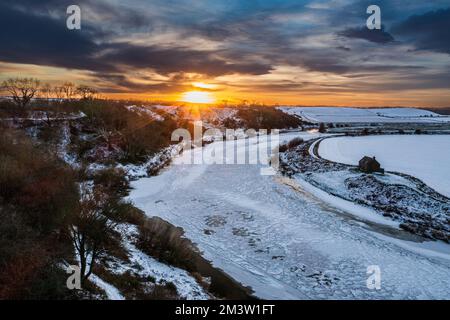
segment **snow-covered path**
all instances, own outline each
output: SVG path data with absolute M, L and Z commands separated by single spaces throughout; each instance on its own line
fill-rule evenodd
M 367 225 L 352 218 L 344 212 L 330 206 L 292 181 L 286 182 L 284 177 L 260 175 L 260 165 L 194 165 L 180 164 L 191 154 L 187 151 L 159 176 L 141 179 L 133 183 L 134 189 L 130 196 L 134 203 L 150 216 L 158 216 L 185 230 L 186 236 L 196 243 L 207 259 L 245 285 L 252 287 L 258 297 L 269 299 L 403 299 L 450 298 L 450 246 L 444 245 L 440 256 L 423 255 L 420 251 L 407 249 L 408 242 L 377 233 Z M 366 285 L 367 269 L 371 265 L 378 265 L 381 269 L 381 290 L 369 290 Z M 238 152 L 243 152 L 245 144 L 241 140 L 238 144 Z M 308 138 L 316 137 L 305 133 L 290 134 Z M 256 148 L 256 142 L 250 138 L 248 145 L 252 148 Z M 210 149 L 214 147 L 214 143 L 204 148 Z M 202 152 L 199 148 L 193 152 Z

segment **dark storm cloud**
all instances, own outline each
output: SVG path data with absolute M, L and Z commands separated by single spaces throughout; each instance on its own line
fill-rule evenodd
M 348 47 L 343 46 L 340 46 L 336 47 L 336 49 L 344 51 L 350 51 L 352 50 Z
M 35 64 L 39 65 L 56 66 L 79 69 L 88 69 L 95 68 L 99 70 L 107 70 L 111 67 L 99 61 L 95 61 L 91 58 L 99 49 L 91 37 L 89 28 L 84 32 L 72 32 L 67 29 L 65 25 L 65 20 L 59 19 L 51 19 L 46 16 L 36 15 L 31 15 L 24 11 L 13 9 L 5 3 L 0 3 L 0 43 L 2 43 L 2 47 L 0 51 L 0 60 L 6 62 Z
M 394 37 L 383 29 L 379 30 L 378 29 L 370 30 L 366 27 L 362 27 L 360 28 L 350 28 L 342 31 L 338 33 L 338 35 L 349 38 L 353 38 L 366 40 L 374 43 L 383 44 L 394 42 Z
M 214 76 L 236 73 L 252 74 L 256 75 L 269 72 L 272 67 L 260 63 L 228 62 L 219 57 L 216 52 L 207 52 L 182 48 L 159 48 L 155 46 L 141 46 L 128 43 L 113 43 L 100 45 L 96 43 L 96 32 L 89 27 L 83 27 L 82 31 L 69 31 L 65 25 L 65 19 L 52 18 L 42 15 L 33 15 L 21 10 L 17 10 L 4 4 L 0 4 L 0 42 L 5 44 L 0 52 L 0 60 L 6 62 L 25 63 L 101 72 L 118 72 L 120 67 L 140 69 L 145 68 L 152 69 L 162 74 L 166 74 L 174 72 L 191 72 Z
M 406 38 L 415 45 L 418 50 L 427 50 L 450 54 L 450 8 L 448 9 L 444 9 L 433 11 L 420 15 L 413 15 L 393 28 L 394 33 Z
M 106 50 L 109 52 L 101 57 L 101 60 L 120 63 L 136 68 L 150 68 L 161 74 L 167 74 L 177 72 L 188 72 L 199 73 L 211 76 L 216 76 L 236 73 L 257 75 L 266 73 L 270 71 L 271 67 L 267 65 L 255 63 L 230 63 L 218 57 L 216 51 L 209 52 L 180 48 L 161 48 L 154 46 L 137 46 L 124 43 L 122 44 L 115 44 L 111 46 L 113 50 Z
M 12 10 L 18 10 L 31 15 L 44 16 L 48 17 L 50 13 L 54 17 L 65 20 L 67 7 L 74 4 L 81 7 L 83 19 L 83 26 L 93 24 L 87 18 L 94 16 L 102 21 L 100 22 L 108 28 L 116 24 L 122 28 L 136 28 L 149 25 L 150 23 L 148 16 L 137 10 L 131 9 L 125 6 L 99 0 L 38 0 L 2 0 L 2 4 Z M 100 27 L 97 23 L 97 28 Z
M 367 6 L 373 1 L 346 1 L 343 6 L 326 7 L 331 1 L 274 0 L 270 1 L 218 0 L 147 0 L 104 1 L 100 0 L 0 0 L 0 62 L 23 63 L 90 71 L 98 85 L 108 90 L 144 92 L 150 90 L 165 92 L 181 88 L 187 80 L 182 76 L 174 79 L 173 74 L 196 73 L 210 77 L 233 74 L 265 75 L 281 66 L 299 67 L 305 70 L 339 75 L 350 79 L 362 75 L 400 75 L 406 78 L 418 75 L 425 66 L 414 67 L 414 53 L 398 52 L 399 44 L 410 44 L 420 50 L 450 53 L 450 9 L 432 10 L 443 6 L 448 0 L 402 2 L 389 0 L 378 0 L 386 30 L 369 30 L 365 27 Z M 66 27 L 66 7 L 74 3 L 82 6 L 82 31 L 69 31 Z M 300 73 L 296 81 L 260 85 L 262 89 L 285 91 L 294 91 L 305 86 Z M 142 84 L 153 80 L 145 75 L 148 70 L 170 78 L 170 82 L 158 84 Z M 427 79 L 423 87 L 438 83 Z M 412 59 L 407 61 L 398 58 L 403 55 Z M 202 43 L 211 44 L 210 48 L 202 47 Z M 140 74 L 131 80 L 129 74 Z M 186 39 L 197 40 L 191 45 Z M 367 41 L 351 41 L 359 38 Z M 437 72 L 429 72 L 431 78 Z M 371 52 L 366 54 L 369 45 Z M 151 43 L 144 42 L 151 38 Z
M 146 93 L 150 92 L 159 93 L 166 93 L 185 91 L 192 89 L 192 87 L 177 83 L 161 82 L 163 83 L 149 84 L 137 83 L 129 80 L 125 77 L 118 76 L 116 77 L 108 75 L 107 77 L 102 77 L 101 75 L 97 75 L 97 79 L 93 82 L 96 83 L 98 88 L 104 93 Z M 113 80 L 109 83 L 104 81 L 105 80 Z

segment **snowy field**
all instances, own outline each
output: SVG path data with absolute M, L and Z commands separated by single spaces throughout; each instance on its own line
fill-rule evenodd
M 397 227 L 383 225 L 390 231 L 381 234 L 365 223 L 363 218 L 353 219 L 352 214 L 345 211 L 345 206 L 333 206 L 330 200 L 325 201 L 304 184 L 278 176 L 264 176 L 260 174 L 261 165 L 246 165 L 184 164 L 192 152 L 185 152 L 158 176 L 134 181 L 130 199 L 150 216 L 158 216 L 185 230 L 186 236 L 196 244 L 207 259 L 246 286 L 251 286 L 258 297 L 269 299 L 450 299 L 450 246 L 443 244 L 439 254 L 433 254 L 428 243 L 415 243 L 396 236 Z M 382 273 L 381 290 L 371 290 L 366 287 L 367 268 L 372 265 L 379 265 Z M 253 139 L 238 141 L 237 153 L 244 152 L 245 147 L 256 148 L 258 143 Z M 318 134 L 290 133 L 285 139 L 301 136 L 305 139 L 315 138 Z M 205 146 L 207 151 L 218 146 L 216 142 Z M 194 154 L 202 149 L 194 149 Z
M 368 109 L 354 108 L 332 107 L 280 107 L 279 109 L 288 114 L 300 116 L 303 120 L 315 123 L 323 122 L 327 123 L 331 122 L 336 123 L 403 123 L 435 123 L 450 122 L 450 117 L 440 115 L 430 111 L 412 108 L 380 108 Z
M 389 135 L 387 136 L 343 137 L 332 138 L 323 140 L 320 144 L 319 151 L 319 155 L 326 159 L 345 164 L 357 165 L 358 161 L 364 156 L 375 156 L 384 168 L 389 171 L 394 171 L 408 174 L 420 179 L 440 193 L 450 197 L 450 135 Z

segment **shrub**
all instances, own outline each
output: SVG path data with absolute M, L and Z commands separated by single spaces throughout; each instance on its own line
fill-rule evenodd
M 324 123 L 320 123 L 318 131 L 321 133 L 326 133 L 327 131 L 327 130 Z
M 67 258 L 66 253 L 70 251 L 71 244 L 64 236 L 64 232 L 67 228 L 67 222 L 75 210 L 78 199 L 78 190 L 73 172 L 43 147 L 38 148 L 34 146 L 28 138 L 18 131 L 5 129 L 0 129 L 0 298 L 17 299 L 53 297 L 64 298 L 67 294 L 58 282 L 62 270 L 56 267 L 62 258 Z
M 298 118 L 287 114 L 273 107 L 260 107 L 253 107 L 239 108 L 238 110 L 237 117 L 242 119 L 242 123 L 239 125 L 247 129 L 253 129 L 257 130 L 262 129 L 272 130 L 272 129 L 295 128 L 299 127 L 304 123 Z
M 189 263 L 192 259 L 193 255 L 192 247 L 188 240 L 183 237 L 184 233 L 182 229 L 174 227 L 165 221 L 157 217 L 150 218 L 152 219 L 147 219 L 145 223 L 139 227 L 140 229 L 139 240 L 138 245 L 146 252 L 157 259 L 163 262 L 183 268 L 187 270 L 191 270 L 193 266 Z
M 2 130 L 0 140 L 0 152 L 1 156 L 0 169 L 0 196 L 4 202 L 15 206 L 34 227 L 49 232 L 59 228 L 65 217 L 69 216 L 76 205 L 78 197 L 78 191 L 74 175 L 70 168 L 64 166 L 56 157 L 45 151 L 33 146 L 30 140 L 17 131 Z
M 281 152 L 282 153 L 294 148 L 302 144 L 304 141 L 302 138 L 298 137 L 291 140 L 286 144 L 283 144 L 279 146 L 279 152 Z
M 289 142 L 287 146 L 289 150 L 290 149 L 291 149 L 296 147 L 302 144 L 305 141 L 302 138 L 298 137 L 296 138 L 295 138 L 290 141 Z
M 120 154 L 114 153 L 114 160 L 124 163 L 141 163 L 147 160 L 149 156 L 159 151 L 170 144 L 171 134 L 177 128 L 186 126 L 188 122 L 182 121 L 179 123 L 170 117 L 166 117 L 163 121 L 153 121 L 125 108 L 125 103 L 101 100 L 83 100 L 81 101 L 64 102 L 64 107 L 73 112 L 83 112 L 87 117 L 81 120 L 81 130 L 91 135 L 86 142 L 81 141 L 77 151 L 81 157 L 85 156 L 89 151 L 103 144 L 109 149 L 113 148 L 121 150 Z
M 102 210 L 102 214 L 115 221 L 121 223 L 130 223 L 135 225 L 139 225 L 143 223 L 145 219 L 144 214 L 140 210 L 133 206 L 132 202 L 123 201 L 122 199 L 112 198 L 107 201 L 103 206 Z
M 114 197 L 124 197 L 128 195 L 130 187 L 130 185 L 125 172 L 123 169 L 113 168 L 102 170 L 95 173 L 93 177 L 94 184 L 98 187 L 101 187 L 102 191 L 105 192 Z
M 287 144 L 283 144 L 279 146 L 279 152 L 283 153 L 287 151 L 288 150 L 288 146 Z

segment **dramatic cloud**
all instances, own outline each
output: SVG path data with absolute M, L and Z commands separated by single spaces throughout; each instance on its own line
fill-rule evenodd
M 213 76 L 236 73 L 255 74 L 253 75 L 268 73 L 272 67 L 260 63 L 228 62 L 219 57 L 219 52 L 206 52 L 183 48 L 159 48 L 155 46 L 145 46 L 128 43 L 111 43 L 97 44 L 94 31 L 88 28 L 82 32 L 70 31 L 65 26 L 65 20 L 30 14 L 1 5 L 0 12 L 0 42 L 7 45 L 0 52 L 0 61 L 37 64 L 75 69 L 82 69 L 100 72 L 117 72 L 120 67 L 143 68 L 150 68 L 162 74 L 177 72 L 187 72 L 198 73 Z
M 395 41 L 392 35 L 382 29 L 380 30 L 374 29 L 376 30 L 370 30 L 366 27 L 362 27 L 360 28 L 350 28 L 340 32 L 338 34 L 345 37 L 350 38 L 363 39 L 374 43 L 385 44 Z
M 66 27 L 66 7 L 74 2 L 67 0 L 1 0 L 0 5 L 0 61 L 3 74 L 12 75 L 17 64 L 29 65 L 30 74 L 38 68 L 53 67 L 70 77 L 75 75 L 80 79 L 89 81 L 103 91 L 109 93 L 155 93 L 168 94 L 190 89 L 193 81 L 214 81 L 223 90 L 243 92 L 259 97 L 260 91 L 277 98 L 278 93 L 295 94 L 341 92 L 350 96 L 355 92 L 385 92 L 393 88 L 400 91 L 440 89 L 450 85 L 444 71 L 450 69 L 450 45 L 450 11 L 447 0 L 402 2 L 387 0 L 377 1 L 382 11 L 384 30 L 369 30 L 365 27 L 369 0 L 330 1 L 326 0 L 221 1 L 203 0 L 79 0 L 75 2 L 82 8 L 82 31 L 69 31 Z
M 395 27 L 394 26 L 393 32 L 406 38 L 415 45 L 417 49 L 424 50 L 428 50 L 450 54 L 450 7 L 449 9 L 432 11 L 421 15 L 415 15 L 410 17 L 406 20 Z
M 107 49 L 107 53 L 101 56 L 101 60 L 122 64 L 136 68 L 150 68 L 161 74 L 167 74 L 177 72 L 186 72 L 199 73 L 211 76 L 216 76 L 235 73 L 251 74 L 255 75 L 264 74 L 270 71 L 271 67 L 266 65 L 255 63 L 234 63 L 225 61 L 218 56 L 218 52 L 205 52 L 197 50 L 192 50 L 180 48 L 170 48 L 166 49 L 153 46 L 149 47 L 131 45 L 128 43 L 114 44 Z

